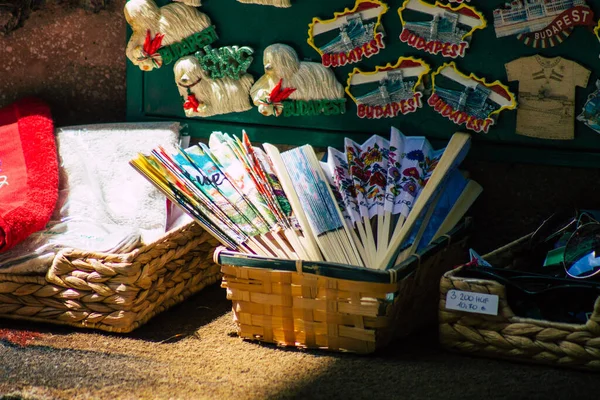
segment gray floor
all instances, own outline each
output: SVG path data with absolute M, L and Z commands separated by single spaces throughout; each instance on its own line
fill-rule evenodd
M 42 332 L 43 337 L 26 348 L 0 342 L 0 394 L 16 393 L 30 399 L 111 398 L 152 398 L 159 399 L 234 398 L 238 399 L 265 398 L 465 399 L 598 398 L 595 384 L 598 380 L 598 374 L 549 367 L 470 357 L 448 353 L 438 348 L 435 329 L 399 341 L 373 355 L 367 356 L 286 349 L 243 341 L 236 337 L 224 291 L 217 286 L 212 286 L 184 303 L 157 317 L 133 333 L 125 335 L 116 335 L 59 327 L 0 320 L 0 327 Z

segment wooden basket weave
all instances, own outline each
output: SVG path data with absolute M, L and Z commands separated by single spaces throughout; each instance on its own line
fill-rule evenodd
M 505 285 L 492 280 L 467 278 L 459 276 L 462 266 L 445 274 L 441 280 L 440 287 L 441 295 L 439 305 L 440 339 L 443 346 L 449 350 L 467 353 L 473 355 L 507 359 L 591 370 L 600 370 L 600 298 L 595 302 L 593 314 L 586 324 L 572 324 L 518 317 L 508 304 Z M 499 295 L 498 316 L 469 313 L 446 309 L 446 294 L 452 289 L 470 292 Z M 511 253 L 519 247 L 527 237 L 506 246 L 494 255 L 496 259 Z M 490 254 L 483 257 L 490 261 Z
M 178 229 L 170 231 L 157 241 L 124 254 L 113 254 L 85 252 L 68 248 L 58 253 L 46 276 L 25 276 L 0 274 L 0 317 L 45 322 L 117 332 L 130 332 L 146 322 L 153 316 L 180 302 L 210 284 L 217 282 L 221 276 L 218 266 L 213 263 L 213 253 L 218 242 L 195 223 L 190 223 Z
M 220 250 L 215 253 L 215 260 L 222 265 L 223 279 L 222 287 L 227 288 L 227 296 L 233 303 L 233 315 L 241 338 L 288 346 L 369 353 L 388 344 L 393 337 L 406 335 L 426 324 L 435 324 L 437 317 L 437 296 L 439 279 L 456 261 L 463 260 L 465 242 L 469 224 L 465 223 L 445 237 L 441 238 L 422 252 L 388 271 L 378 271 L 336 264 L 269 259 Z

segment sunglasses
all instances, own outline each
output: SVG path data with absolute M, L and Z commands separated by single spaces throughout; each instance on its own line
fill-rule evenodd
M 512 265 L 518 269 L 527 263 L 535 269 L 538 265 L 543 265 L 542 270 L 537 270 L 549 275 L 567 277 L 578 279 L 588 279 L 600 274 L 600 224 L 597 219 L 598 217 L 594 212 L 585 211 L 577 213 L 575 217 L 565 218 L 565 214 L 555 214 L 543 222 L 540 226 L 530 237 L 527 245 L 522 250 L 523 263 Z
M 596 222 L 591 222 L 586 224 L 579 226 L 569 238 L 565 246 L 563 262 L 564 270 L 569 277 L 577 279 L 588 279 L 597 276 L 600 272 L 600 223 Z

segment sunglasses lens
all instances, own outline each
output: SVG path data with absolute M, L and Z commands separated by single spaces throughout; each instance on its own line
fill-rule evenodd
M 600 224 L 596 223 L 591 223 L 582 226 L 571 236 L 566 245 L 564 258 L 565 268 L 568 275 L 577 278 L 588 278 L 600 272 Z

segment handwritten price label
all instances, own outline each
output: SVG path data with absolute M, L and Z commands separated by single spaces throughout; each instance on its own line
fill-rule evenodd
M 492 315 L 498 315 L 499 295 L 493 295 L 470 292 L 455 290 L 451 290 L 447 292 L 446 303 L 447 309 L 474 313 Z

